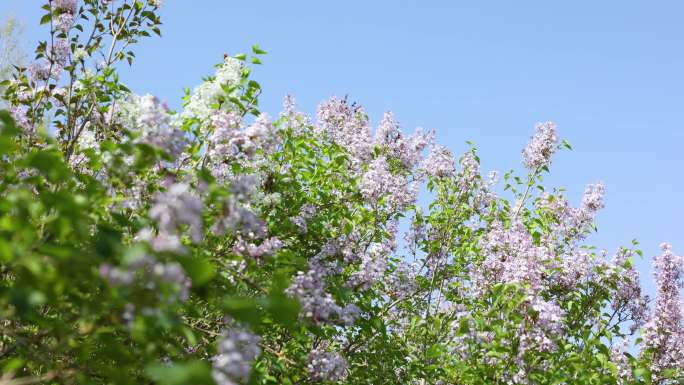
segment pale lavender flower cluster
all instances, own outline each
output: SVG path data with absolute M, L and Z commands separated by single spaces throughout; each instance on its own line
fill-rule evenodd
M 629 346 L 629 341 L 626 339 L 622 339 L 612 346 L 610 358 L 612 363 L 616 366 L 618 372 L 617 381 L 617 385 L 625 385 L 630 383 L 633 378 L 632 369 L 628 359 L 625 354 Z
M 181 155 L 187 146 L 188 142 L 186 135 L 178 126 L 165 103 L 161 102 L 157 97 L 148 94 L 141 96 L 130 94 L 125 98 L 119 100 L 113 113 L 115 121 L 139 135 L 138 141 L 160 148 L 175 158 Z
M 311 120 L 307 115 L 297 111 L 296 100 L 292 95 L 289 94 L 284 97 L 283 104 L 283 110 L 280 115 L 280 118 L 284 121 L 286 126 L 294 130 L 294 132 L 301 134 L 311 126 Z
M 458 184 L 459 190 L 463 193 L 477 190 L 481 176 L 480 165 L 472 151 L 465 152 L 460 159 L 461 169 L 458 174 Z
M 554 339 L 561 336 L 563 332 L 563 322 L 564 312 L 554 301 L 545 300 L 539 296 L 530 297 L 530 307 L 537 315 L 533 321 L 534 327 L 530 328 L 523 333 L 522 332 L 523 340 L 530 339 L 534 342 L 535 347 L 543 351 L 551 351 L 556 349 L 556 345 Z
M 617 289 L 612 301 L 611 305 L 615 312 L 625 312 L 627 316 L 632 323 L 630 330 L 632 334 L 645 323 L 647 313 L 648 297 L 642 295 L 639 273 L 634 266 L 627 264 L 627 260 L 632 254 L 628 249 L 621 248 L 616 254 L 611 262 L 613 269 L 618 280 Z
M 52 62 L 61 67 L 64 67 L 67 63 L 72 54 L 70 42 L 66 39 L 56 39 L 53 44 L 50 50 L 49 55 Z
M 311 351 L 308 360 L 307 369 L 314 381 L 320 381 L 337 382 L 342 381 L 347 377 L 348 365 L 345 359 L 337 352 L 331 352 L 318 348 Z
M 174 286 L 178 291 L 177 295 L 167 298 L 171 301 L 179 300 L 186 301 L 189 296 L 189 291 L 192 285 L 192 281 L 186 275 L 182 266 L 175 262 L 165 263 L 159 262 L 149 255 L 145 255 L 131 261 L 126 264 L 125 268 L 114 267 L 108 264 L 102 264 L 99 270 L 100 276 L 109 282 L 112 286 L 128 286 L 138 283 L 147 289 L 155 291 L 161 283 L 163 285 L 169 284 Z
M 452 177 L 455 171 L 454 158 L 452 152 L 445 147 L 436 145 L 432 147 L 432 148 L 428 156 L 423 162 L 422 169 L 429 175 L 437 178 L 446 177 Z
M 248 242 L 241 238 L 233 248 L 233 252 L 239 255 L 248 256 L 257 260 L 261 260 L 265 256 L 271 256 L 285 245 L 281 240 L 276 237 L 271 237 L 266 239 L 265 239 L 258 245 L 252 242 Z
M 264 238 L 267 234 L 267 230 L 265 222 L 254 213 L 250 207 L 249 201 L 254 200 L 260 180 L 256 175 L 240 175 L 232 178 L 229 182 L 232 195 L 224 202 L 222 211 L 212 227 L 212 232 L 219 236 L 223 235 L 229 231 L 251 240 Z
M 398 298 L 408 298 L 417 290 L 417 283 L 416 278 L 418 274 L 418 268 L 414 264 L 410 264 L 402 260 L 389 275 L 387 278 L 387 285 L 392 295 Z
M 536 131 L 534 135 L 530 140 L 527 146 L 523 151 L 523 157 L 525 166 L 532 171 L 550 165 L 551 157 L 556 150 L 558 139 L 556 132 L 556 124 L 552 122 L 546 122 L 544 123 L 538 123 L 535 128 Z
M 550 234 L 558 239 L 548 239 L 548 241 L 553 241 L 564 244 L 571 244 L 584 238 L 587 234 L 589 227 L 593 221 L 597 211 L 604 207 L 604 195 L 605 189 L 604 185 L 600 183 L 587 185 L 582 200 L 582 205 L 578 208 L 573 208 L 563 196 L 559 196 L 547 194 L 543 194 L 536 203 L 537 207 L 545 211 L 554 218 L 555 224 Z
M 46 81 L 50 79 L 58 80 L 60 79 L 63 68 L 59 63 L 53 62 L 46 60 L 41 60 L 31 64 L 28 68 L 29 75 L 32 81 L 36 83 L 42 81 Z
M 23 130 L 27 134 L 33 134 L 34 128 L 29 119 L 27 115 L 26 107 L 10 106 L 9 111 L 17 126 Z
M 369 202 L 376 203 L 384 198 L 392 209 L 400 210 L 415 202 L 417 191 L 417 184 L 410 185 L 404 176 L 392 173 L 389 168 L 387 161 L 384 157 L 378 157 L 371 162 L 368 169 L 363 175 L 359 185 L 362 196 Z
M 50 3 L 52 4 L 53 17 L 53 23 L 55 30 L 65 33 L 69 31 L 73 25 L 75 20 L 76 14 L 78 10 L 78 0 L 54 0 Z
M 264 114 L 259 115 L 253 124 L 241 130 L 242 119 L 240 115 L 234 112 L 214 111 L 211 119 L 214 130 L 209 139 L 209 145 L 206 155 L 209 167 L 215 177 L 224 182 L 230 175 L 230 162 L 234 160 L 252 161 L 259 150 L 266 154 L 274 150 L 279 141 L 279 137 L 268 115 Z
M 684 258 L 673 253 L 669 244 L 661 244 L 662 254 L 655 258 L 654 266 L 657 289 L 655 307 L 648 321 L 645 325 L 642 332 L 645 348 L 651 351 L 653 355 L 651 370 L 656 381 L 663 377 L 663 372 L 669 368 L 684 368 L 684 315 L 680 298 L 680 289 L 684 288 Z
M 249 207 L 242 203 L 237 199 L 231 196 L 224 205 L 223 211 L 212 227 L 212 231 L 217 235 L 222 235 L 229 231 L 231 231 L 248 236 L 250 238 L 261 238 L 265 236 L 267 231 L 265 222 L 255 214 Z
M 535 293 L 543 288 L 542 275 L 548 263 L 553 257 L 549 250 L 543 247 L 534 245 L 533 239 L 522 222 L 516 220 L 507 228 L 500 222 L 494 222 L 482 241 L 481 246 L 485 259 L 475 272 L 473 279 L 474 288 L 478 294 L 495 283 L 511 283 L 528 284 Z
M 308 230 L 308 226 L 307 221 L 316 215 L 317 209 L 315 205 L 308 203 L 302 206 L 298 215 L 291 217 L 290 220 L 293 224 L 295 224 L 301 233 L 306 233 Z
M 249 379 L 253 361 L 261 354 L 260 337 L 244 329 L 238 328 L 231 328 L 223 333 L 217 347 L 217 355 L 212 357 L 212 376 L 218 385 L 237 385 L 246 383 Z
M 434 136 L 434 132 L 426 132 L 419 128 L 413 135 L 406 137 L 402 132 L 398 123 L 391 112 L 386 112 L 376 130 L 375 137 L 375 145 L 385 150 L 386 156 L 389 158 L 399 159 L 403 167 L 410 170 L 422 160 L 422 152 L 427 146 L 433 142 Z
M 158 252 L 169 251 L 179 253 L 186 252 L 181 240 L 181 235 L 186 226 L 188 234 L 193 242 L 199 242 L 202 238 L 202 202 L 191 190 L 189 185 L 182 183 L 174 183 L 166 191 L 155 194 L 154 203 L 149 212 L 150 218 L 154 220 L 157 224 L 158 231 L 156 235 L 152 229 L 144 229 L 137 235 L 137 239 L 149 242 L 153 249 Z
M 474 270 L 472 277 L 474 295 L 483 295 L 490 286 L 499 283 L 514 283 L 522 285 L 527 289 L 528 299 L 522 310 L 535 315 L 526 321 L 530 326 L 521 329 L 520 342 L 520 353 L 532 349 L 537 349 L 546 351 L 555 349 L 554 337 L 560 336 L 563 331 L 563 311 L 554 301 L 543 298 L 541 292 L 548 287 L 549 282 L 545 272 L 556 264 L 552 251 L 544 247 L 535 245 L 532 237 L 522 222 L 515 219 L 507 229 L 501 222 L 494 222 L 482 241 L 481 246 L 485 260 Z
M 333 96 L 329 101 L 320 103 L 317 112 L 317 121 L 316 130 L 323 133 L 329 138 L 336 143 L 349 151 L 353 156 L 352 160 L 357 167 L 359 162 L 366 162 L 370 160 L 372 144 L 369 119 L 364 109 L 360 106 L 347 104 L 346 100 L 340 100 Z
M 324 256 L 320 254 L 309 261 L 309 270 L 306 272 L 298 272 L 289 288 L 286 291 L 287 295 L 297 298 L 302 308 L 301 313 L 303 317 L 312 320 L 315 324 L 336 323 L 341 323 L 347 325 L 352 324 L 358 316 L 359 310 L 355 305 L 349 305 L 344 308 L 338 305 L 332 297 L 326 290 L 327 284 L 326 279 L 333 269 L 320 259 Z
M 388 242 L 376 243 L 369 246 L 368 251 L 362 255 L 359 270 L 352 274 L 346 286 L 362 290 L 368 290 L 377 282 L 383 279 L 388 263 L 388 257 L 392 250 Z

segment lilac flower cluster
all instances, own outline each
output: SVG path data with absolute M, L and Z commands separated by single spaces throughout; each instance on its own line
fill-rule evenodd
M 279 136 L 270 119 L 266 114 L 259 115 L 253 124 L 241 130 L 242 119 L 240 115 L 235 112 L 215 111 L 212 116 L 211 120 L 214 130 L 210 136 L 206 156 L 208 166 L 214 176 L 224 183 L 231 174 L 230 163 L 235 160 L 254 163 L 255 156 L 259 151 L 263 154 L 267 154 L 273 151 L 279 143 Z
M 673 253 L 669 244 L 661 244 L 662 254 L 655 258 L 654 266 L 657 289 L 655 307 L 648 321 L 643 328 L 644 347 L 652 353 L 651 371 L 656 381 L 662 378 L 666 370 L 670 368 L 684 368 L 684 315 L 680 298 L 680 289 L 684 288 L 684 258 Z
M 355 305 L 349 305 L 345 307 L 340 307 L 326 290 L 327 286 L 326 278 L 330 275 L 333 268 L 321 260 L 326 254 L 320 254 L 310 260 L 309 265 L 309 270 L 306 272 L 298 272 L 289 288 L 285 291 L 288 295 L 298 299 L 302 308 L 301 310 L 302 316 L 313 321 L 315 324 L 336 323 L 341 323 L 347 325 L 352 324 L 358 316 L 359 310 Z
M 360 106 L 347 104 L 346 100 L 340 100 L 334 97 L 328 101 L 321 103 L 318 107 L 316 128 L 317 132 L 322 133 L 339 145 L 347 149 L 352 156 L 353 165 L 358 167 L 360 162 L 366 162 L 370 160 L 372 145 L 369 120 L 366 111 Z
M 552 300 L 546 299 L 542 296 L 542 292 L 549 287 L 549 279 L 545 276 L 548 269 L 555 266 L 555 259 L 552 251 L 545 247 L 535 245 L 532 237 L 523 223 L 515 219 L 507 229 L 501 222 L 494 222 L 482 241 L 481 246 L 485 259 L 475 270 L 472 275 L 474 295 L 485 295 L 488 288 L 497 283 L 515 283 L 524 287 L 528 294 L 528 298 L 522 310 L 533 315 L 526 319 L 527 327 L 522 327 L 520 334 L 520 354 L 532 349 L 546 351 L 555 349 L 555 339 L 563 334 L 563 310 Z
M 258 246 L 254 243 L 245 241 L 244 239 L 240 239 L 233 249 L 233 252 L 239 255 L 246 256 L 259 260 L 265 256 L 271 256 L 285 245 L 278 237 L 272 237 L 264 240 Z
M 547 122 L 543 123 L 538 123 L 535 128 L 536 131 L 534 135 L 530 140 L 527 146 L 523 151 L 524 165 L 531 170 L 537 170 L 550 164 L 551 158 L 556 149 L 558 140 L 556 132 L 556 125 L 552 122 Z
M 428 156 L 424 161 L 422 167 L 425 172 L 429 175 L 437 178 L 444 177 L 452 177 L 455 172 L 454 158 L 452 153 L 446 147 L 434 145 L 432 148 Z
M 368 169 L 363 175 L 359 186 L 362 195 L 366 201 L 376 203 L 384 198 L 391 209 L 396 210 L 401 210 L 415 202 L 417 191 L 417 184 L 410 185 L 404 176 L 392 173 L 389 168 L 387 161 L 384 157 L 378 157 L 371 162 Z
M 306 233 L 308 230 L 308 226 L 307 221 L 312 218 L 316 214 L 317 210 L 316 206 L 312 204 L 307 203 L 300 208 L 299 214 L 290 218 L 290 221 L 295 224 L 301 233 Z
M 297 111 L 296 99 L 291 95 L 289 94 L 284 97 L 283 104 L 283 110 L 280 115 L 281 120 L 284 122 L 285 126 L 293 129 L 295 133 L 301 134 L 308 129 L 312 124 L 310 119 L 307 115 Z
M 212 376 L 218 385 L 237 385 L 246 383 L 249 379 L 251 371 L 252 363 L 261 353 L 260 337 L 244 329 L 238 328 L 231 328 L 224 332 L 218 344 L 217 353 L 212 359 Z
M 58 80 L 60 79 L 63 68 L 60 64 L 56 62 L 52 62 L 48 60 L 41 60 L 31 64 L 28 68 L 28 70 L 31 80 L 35 83 L 42 81 L 47 81 L 50 79 Z
M 78 10 L 78 0 L 53 0 L 52 2 L 53 22 L 54 28 L 58 31 L 65 33 L 69 31 L 73 25 L 75 20 L 76 14 Z
M 29 119 L 27 115 L 26 107 L 10 106 L 9 111 L 17 126 L 22 129 L 24 133 L 29 134 L 33 134 L 34 128 Z
M 398 123 L 390 111 L 384 114 L 382 119 L 376 130 L 375 137 L 375 145 L 384 150 L 387 157 L 391 159 L 396 159 L 400 160 L 402 165 L 405 169 L 410 170 L 422 160 L 422 152 L 434 139 L 434 133 L 430 132 L 425 132 L 421 129 L 417 129 L 413 135 L 406 137 L 402 132 Z
M 158 98 L 149 94 L 141 96 L 130 94 L 125 98 L 119 100 L 112 113 L 115 121 L 131 131 L 139 135 L 138 141 L 160 148 L 175 158 L 181 155 L 188 143 L 185 133 L 181 130 L 165 103 L 160 102 Z
M 308 360 L 307 369 L 310 374 L 311 378 L 315 381 L 337 382 L 342 381 L 347 377 L 347 373 L 348 365 L 345 359 L 337 352 L 331 352 L 318 348 L 311 351 Z
M 563 196 L 558 196 L 547 194 L 543 194 L 536 203 L 537 207 L 541 209 L 553 217 L 555 224 L 552 231 L 548 234 L 556 237 L 556 239 L 547 239 L 547 241 L 563 244 L 573 244 L 585 237 L 590 226 L 593 221 L 597 211 L 604 207 L 604 197 L 605 187 L 600 183 L 587 185 L 582 200 L 582 205 L 578 208 L 573 208 Z
M 157 224 L 158 231 L 155 235 L 152 229 L 144 229 L 136 236 L 140 240 L 149 242 L 154 250 L 158 252 L 169 251 L 179 253 L 186 252 L 181 240 L 181 235 L 186 226 L 188 234 L 193 242 L 199 242 L 202 238 L 202 201 L 191 192 L 190 186 L 184 183 L 174 183 L 166 191 L 155 194 L 154 205 L 150 208 L 149 215 Z
M 543 288 L 542 275 L 547 263 L 554 258 L 548 249 L 534 244 L 533 239 L 522 222 L 516 220 L 507 228 L 500 222 L 494 222 L 482 241 L 481 246 L 485 259 L 475 272 L 473 276 L 473 287 L 477 293 L 481 293 L 488 287 L 497 283 L 512 283 L 527 284 L 535 293 Z
M 238 85 L 243 68 L 242 62 L 232 57 L 226 56 L 223 63 L 218 66 L 215 76 L 195 88 L 190 96 L 184 108 L 183 117 L 202 120 L 212 116 L 218 104 L 220 110 L 229 111 L 234 109 L 231 103 L 220 103 L 220 101 L 236 94 L 227 94 L 223 87 L 232 87 Z
M 617 281 L 618 280 L 616 292 L 611 303 L 612 308 L 617 312 L 625 312 L 632 324 L 629 331 L 633 333 L 642 326 L 646 319 L 647 311 L 648 297 L 643 295 L 641 290 L 639 273 L 634 266 L 627 262 L 631 254 L 627 249 L 621 248 L 616 254 L 611 262 Z
M 377 282 L 383 279 L 388 263 L 388 258 L 392 250 L 391 246 L 386 242 L 382 243 L 375 243 L 369 246 L 368 251 L 362 255 L 359 270 L 353 273 L 346 286 L 361 290 L 368 290 Z
M 128 262 L 124 268 L 114 267 L 108 264 L 102 264 L 99 271 L 101 277 L 108 281 L 112 286 L 130 286 L 137 283 L 147 289 L 157 291 L 159 285 L 172 285 L 178 290 L 178 294 L 167 299 L 173 302 L 176 300 L 186 301 L 189 296 L 189 291 L 193 282 L 186 275 L 184 270 L 181 265 L 175 262 L 165 263 L 159 262 L 149 255 L 145 255 Z

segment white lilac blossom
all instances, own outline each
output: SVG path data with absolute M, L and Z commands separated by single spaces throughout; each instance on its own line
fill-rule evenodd
M 422 169 L 429 175 L 437 178 L 446 177 L 450 177 L 454 175 L 455 169 L 453 154 L 446 147 L 435 145 L 432 148 L 428 156 L 423 162 Z
M 523 155 L 524 165 L 531 170 L 537 170 L 550 164 L 551 158 L 556 149 L 558 140 L 555 123 L 551 122 L 546 122 L 544 123 L 538 123 L 535 128 L 535 133 L 529 142 L 527 146 L 523 151 Z
M 81 169 L 82 172 L 90 172 L 84 167 L 89 159 L 85 154 L 85 150 L 91 150 L 97 153 L 99 152 L 99 145 L 95 133 L 88 123 L 81 132 L 78 138 L 76 147 L 73 154 L 69 159 L 69 163 L 75 168 Z
M 644 348 L 652 353 L 651 370 L 656 381 L 663 377 L 663 372 L 669 368 L 684 368 L 684 315 L 679 291 L 684 287 L 684 258 L 673 253 L 669 244 L 661 244 L 662 254 L 654 259 L 655 277 L 657 288 L 655 306 L 651 315 L 642 332 L 644 343 Z
M 115 103 L 114 115 L 115 121 L 139 135 L 138 141 L 163 149 L 176 159 L 186 148 L 188 141 L 184 133 L 180 128 L 164 103 L 160 102 L 158 98 L 149 94 L 141 96 L 130 94 Z
M 321 381 L 338 382 L 344 380 L 347 376 L 348 365 L 345 359 L 337 352 L 329 352 L 319 348 L 311 351 L 308 360 L 307 369 L 311 377 L 315 381 Z
M 237 385 L 247 383 L 250 376 L 253 361 L 261 354 L 260 337 L 245 329 L 239 328 L 232 328 L 223 332 L 218 344 L 217 349 L 217 354 L 211 358 L 212 366 L 212 376 L 218 385 Z
M 183 117 L 200 119 L 201 120 L 211 116 L 214 111 L 218 109 L 231 112 L 234 108 L 230 102 L 226 102 L 220 103 L 222 99 L 227 99 L 235 94 L 227 94 L 223 87 L 233 87 L 239 84 L 243 68 L 243 64 L 237 59 L 226 56 L 223 63 L 218 66 L 215 75 L 211 79 L 206 81 L 194 89 L 184 108 L 182 115 Z

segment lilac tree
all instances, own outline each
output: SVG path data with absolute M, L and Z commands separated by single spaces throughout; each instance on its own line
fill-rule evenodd
M 171 384 L 678 384 L 684 380 L 684 326 L 680 294 L 684 261 L 667 244 L 655 262 L 658 293 L 652 306 L 643 294 L 632 259 L 641 253 L 635 244 L 609 255 L 586 243 L 597 211 L 604 207 L 604 185 L 589 184 L 577 208 L 563 192 L 543 185 L 555 152 L 567 147 L 553 123 L 539 123 L 521 157 L 525 172 L 482 175 L 475 147 L 458 157 L 436 142 L 436 133 L 419 130 L 406 135 L 394 115 L 387 112 L 375 126 L 362 106 L 335 97 L 321 103 L 314 118 L 298 111 L 293 97 L 287 96 L 276 119 L 259 110 L 260 85 L 251 78 L 251 65 L 259 65 L 264 51 L 253 45 L 251 55 L 226 56 L 213 73 L 185 96 L 182 110 L 175 112 L 153 95 L 134 95 L 120 82 L 116 66 L 134 63 L 134 43 L 160 31 L 159 0 L 48 0 L 41 22 L 50 26 L 49 39 L 38 44 L 35 61 L 3 83 L 8 111 L 0 113 L 0 368 L 0 384 L 62 383 Z M 430 193 L 426 206 L 416 199 L 422 188 Z

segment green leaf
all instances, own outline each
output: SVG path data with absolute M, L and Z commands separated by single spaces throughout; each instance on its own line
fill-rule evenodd
M 50 13 L 48 13 L 41 17 L 40 21 L 40 25 L 46 24 L 50 22 L 52 18 L 52 14 Z
M 252 51 L 254 54 L 261 55 L 266 54 L 267 52 L 259 48 L 258 44 L 256 44 L 252 46 Z
M 252 298 L 230 298 L 223 301 L 222 308 L 226 313 L 236 320 L 246 323 L 253 327 L 259 326 L 260 320 L 260 313 L 258 309 L 256 300 Z
M 147 376 L 156 383 L 163 385 L 175 385 L 196 384 L 201 385 L 203 384 L 210 385 L 214 384 L 211 374 L 210 366 L 205 361 L 195 361 L 187 363 L 175 363 L 170 365 L 158 364 L 149 365 L 146 369 Z
M 210 281 L 216 274 L 216 268 L 214 264 L 207 260 L 199 258 L 184 258 L 179 261 L 192 280 L 193 286 L 201 286 Z

